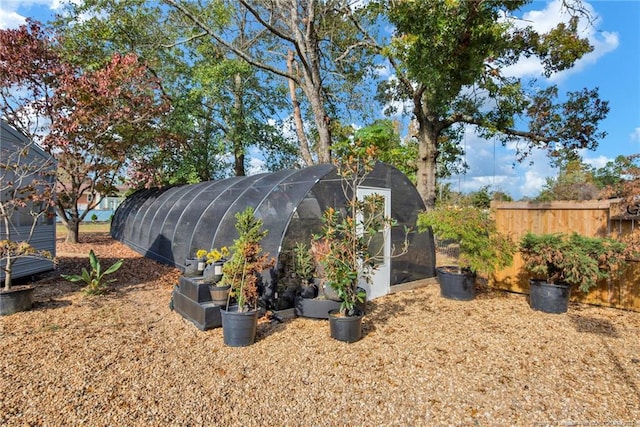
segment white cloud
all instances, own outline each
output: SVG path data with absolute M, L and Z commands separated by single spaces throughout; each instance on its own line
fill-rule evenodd
M 40 21 L 45 21 L 50 18 L 48 11 L 57 11 L 61 9 L 65 3 L 81 1 L 83 0 L 5 0 L 0 2 L 0 29 L 10 29 L 17 28 L 25 23 L 28 16 Z
M 640 127 L 636 127 L 630 135 L 629 135 L 631 140 L 634 141 L 640 141 Z
M 602 155 L 601 155 L 594 158 L 588 158 L 583 156 L 583 162 L 592 167 L 596 168 L 596 169 L 604 167 L 609 161 L 613 161 L 615 159 L 610 159 L 609 157 Z
M 529 197 L 533 197 L 537 196 L 542 188 L 546 182 L 546 176 L 542 176 L 537 170 L 530 170 L 525 172 L 524 176 L 521 183 L 519 187 L 520 193 L 523 196 Z
M 26 18 L 14 11 L 8 10 L 5 9 L 5 4 L 0 7 L 0 29 L 10 29 L 17 28 L 21 25 L 25 23 Z
M 249 160 L 249 164 L 247 170 L 247 175 L 249 176 L 259 174 L 268 171 L 264 160 L 256 157 L 251 156 Z

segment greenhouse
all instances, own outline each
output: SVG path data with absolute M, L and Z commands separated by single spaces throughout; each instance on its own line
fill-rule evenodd
M 111 228 L 111 236 L 149 258 L 184 270 L 186 258 L 192 258 L 197 250 L 230 247 L 237 236 L 235 214 L 252 206 L 268 232 L 262 243 L 263 251 L 277 259 L 275 270 L 262 273 L 261 301 L 266 308 L 282 309 L 292 307 L 294 295 L 285 278 L 290 276 L 293 249 L 297 242 L 310 243 L 313 234 L 321 231 L 323 210 L 332 207 L 341 212 L 346 212 L 346 199 L 335 166 L 327 163 L 306 168 L 260 174 L 165 188 L 140 190 L 125 200 L 115 213 Z M 417 233 L 416 228 L 417 215 L 425 207 L 416 189 L 406 176 L 394 167 L 378 162 L 358 191 L 358 198 L 373 193 L 384 196 L 386 212 L 398 222 L 389 233 L 381 232 L 380 244 L 384 246 L 385 257 L 367 290 L 368 300 L 389 293 L 390 286 L 435 276 L 435 255 L 432 235 L 428 233 Z M 405 227 L 410 227 L 408 252 L 399 256 L 391 256 L 393 249 L 402 246 L 405 235 Z

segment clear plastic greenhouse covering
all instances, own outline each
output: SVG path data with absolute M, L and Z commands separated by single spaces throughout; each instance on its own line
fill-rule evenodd
M 277 264 L 273 271 L 263 273 L 263 286 L 273 294 L 286 291 L 285 281 L 281 279 L 287 275 L 292 262 L 292 251 L 298 241 L 309 244 L 313 234 L 321 232 L 322 214 L 330 206 L 341 212 L 346 212 L 346 198 L 334 165 L 321 164 L 302 169 L 288 170 L 158 189 L 141 190 L 128 197 L 115 212 L 111 227 L 112 236 L 148 258 L 183 269 L 186 258 L 193 258 L 197 250 L 230 247 L 237 236 L 235 214 L 253 206 L 257 217 L 261 218 L 268 233 L 262 242 L 263 251 L 276 258 Z M 398 169 L 379 162 L 365 180 L 364 186 L 391 190 L 391 216 L 398 222 L 391 232 L 392 245 L 402 247 L 405 226 L 411 228 L 409 249 L 407 253 L 391 260 L 391 285 L 435 276 L 435 255 L 433 237 L 428 233 L 417 233 L 416 228 L 417 215 L 425 207 L 414 185 Z

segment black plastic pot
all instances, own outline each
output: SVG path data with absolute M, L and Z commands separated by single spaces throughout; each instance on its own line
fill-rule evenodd
M 543 280 L 529 280 L 530 286 L 529 301 L 530 307 L 534 310 L 555 314 L 565 313 L 568 309 L 568 305 L 571 287 L 564 283 L 558 283 L 556 284 L 548 283 Z
M 33 294 L 34 288 L 30 286 L 16 286 L 7 291 L 3 289 L 0 293 L 0 315 L 10 315 L 22 311 L 26 311 L 31 309 L 33 301 Z
M 207 264 L 203 272 L 203 279 L 204 283 L 210 284 L 214 284 L 218 282 L 222 279 L 222 268 L 225 262 L 219 261 Z
M 200 259 L 192 258 L 187 258 L 185 262 L 184 276 L 189 277 L 195 277 L 203 275 L 203 271 L 199 269 L 199 265 L 202 261 Z
M 332 338 L 349 343 L 356 342 L 362 338 L 362 322 L 363 314 L 359 314 L 355 316 L 342 316 L 339 314 L 339 310 L 331 310 L 329 314 L 330 334 Z
M 228 310 L 220 309 L 222 319 L 223 339 L 225 345 L 233 347 L 239 347 L 248 346 L 254 343 L 257 329 L 258 310 L 254 310 L 245 312 L 238 312 L 238 306 L 231 306 Z
M 460 271 L 458 267 L 454 266 L 444 266 L 436 268 L 440 286 L 441 296 L 450 299 L 465 301 L 471 300 L 475 298 L 475 289 L 476 275 L 468 271 Z

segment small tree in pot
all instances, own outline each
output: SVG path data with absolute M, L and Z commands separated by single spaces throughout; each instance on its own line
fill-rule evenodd
M 304 242 L 297 242 L 295 247 L 293 249 L 294 262 L 293 262 L 295 278 L 298 280 L 301 287 L 301 295 L 305 298 L 315 298 L 317 291 L 317 286 L 312 283 L 315 268 L 311 251 Z
M 458 243 L 460 255 L 457 266 L 444 266 L 437 269 L 440 283 L 442 296 L 453 299 L 466 300 L 474 299 L 475 293 L 475 282 L 477 273 L 489 275 L 502 268 L 511 265 L 517 246 L 510 236 L 498 232 L 496 224 L 488 210 L 484 210 L 469 206 L 463 207 L 447 206 L 437 208 L 420 214 L 418 220 L 418 231 L 426 231 L 430 228 L 436 237 L 441 240 L 452 240 Z
M 257 324 L 258 283 L 262 272 L 275 266 L 275 259 L 269 257 L 269 254 L 263 253 L 260 244 L 261 240 L 266 236 L 268 230 L 262 230 L 263 220 L 255 218 L 253 208 L 249 207 L 244 211 L 236 214 L 238 236 L 231 248 L 232 255 L 230 259 L 224 263 L 222 278 L 219 282 L 220 286 L 230 285 L 230 296 L 235 298 L 237 305 L 221 311 L 223 332 L 225 344 L 232 346 L 242 346 L 254 343 Z
M 539 234 L 527 233 L 521 238 L 520 251 L 524 264 L 524 269 L 535 277 L 530 280 L 530 304 L 533 309 L 553 313 L 562 313 L 567 311 L 571 287 L 575 286 L 585 293 L 597 285 L 598 281 L 613 278 L 622 274 L 626 265 L 626 259 L 629 254 L 628 247 L 622 242 L 609 238 L 587 237 L 574 232 L 570 235 L 561 233 L 549 234 Z
M 359 287 L 359 281 L 370 282 L 371 277 L 377 266 L 377 261 L 383 259 L 382 248 L 376 249 L 373 243 L 381 231 L 388 232 L 396 223 L 392 218 L 384 216 L 384 200 L 382 196 L 375 194 L 367 196 L 360 200 L 357 196 L 357 190 L 364 182 L 367 176 L 374 168 L 376 161 L 376 149 L 372 146 L 363 147 L 357 142 L 335 146 L 337 172 L 341 179 L 342 189 L 347 201 L 347 211 L 344 215 L 332 208 L 327 209 L 323 214 L 323 225 L 322 232 L 314 237 L 314 241 L 327 246 L 318 257 L 328 285 L 336 291 L 341 301 L 339 313 L 330 313 L 329 317 L 332 337 L 349 342 L 357 341 L 361 336 L 362 311 L 357 307 L 365 302 L 366 295 L 363 289 Z M 338 319 L 354 318 L 352 324 L 342 330 L 337 322 L 344 322 Z M 408 230 L 405 230 L 405 237 L 403 249 L 391 256 L 398 256 L 407 252 L 408 242 L 407 238 Z

